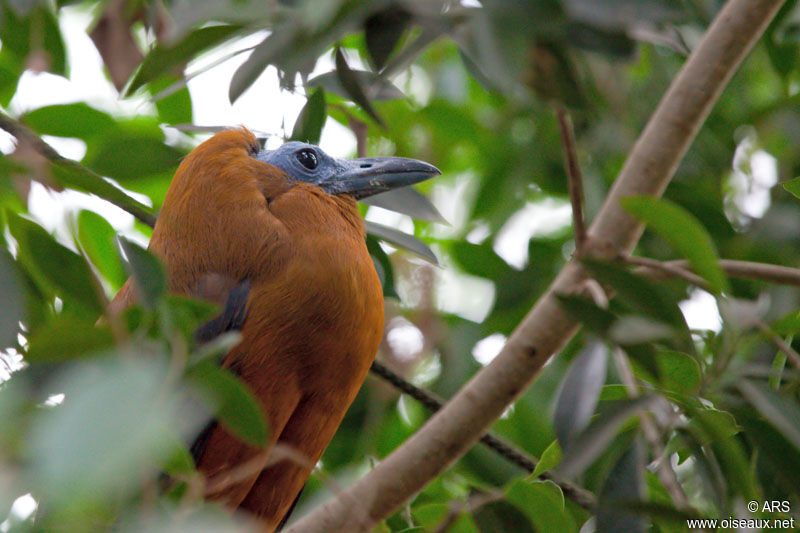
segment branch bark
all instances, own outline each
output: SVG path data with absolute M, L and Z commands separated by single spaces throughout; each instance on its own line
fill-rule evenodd
M 352 502 L 356 501 L 367 510 L 374 524 L 387 516 L 463 455 L 530 383 L 544 364 L 576 331 L 578 324 L 558 306 L 555 294 L 572 291 L 587 276 L 577 261 L 572 260 L 563 269 L 543 296 L 515 330 L 496 359 L 474 376 L 448 404 L 428 421 L 422 428 L 359 481 L 297 522 L 287 533 L 349 531 L 365 531 L 370 525 L 351 518 Z M 588 234 L 586 254 L 608 259 L 631 252 L 643 230 L 643 226 L 622 210 L 619 204 L 621 198 L 634 195 L 661 196 L 679 163 L 724 87 L 784 1 L 780 0 L 730 0 L 719 13 L 667 92 L 634 147 Z

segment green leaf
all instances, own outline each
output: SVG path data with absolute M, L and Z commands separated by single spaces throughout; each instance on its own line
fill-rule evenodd
M 179 163 L 184 154 L 180 151 L 164 143 L 161 139 L 143 132 L 128 132 L 114 134 L 103 140 L 96 150 L 87 153 L 85 164 L 98 174 L 116 179 L 123 183 L 143 178 L 147 176 L 173 170 Z
M 507 263 L 499 256 L 494 251 L 490 242 L 485 242 L 481 244 L 474 244 L 464 241 L 456 241 L 452 243 L 450 250 L 457 263 L 468 273 L 477 276 L 489 279 L 494 279 L 499 275 L 512 271 Z
M 39 409 L 32 422 L 27 451 L 31 474 L 39 495 L 56 509 L 61 505 L 84 505 L 91 502 L 114 502 L 140 491 L 144 480 L 155 479 L 161 465 L 171 452 L 176 433 L 184 439 L 197 430 L 202 420 L 201 413 L 191 410 L 185 395 L 165 387 L 166 358 L 139 348 L 125 357 L 115 357 L 73 365 L 52 380 L 56 392 L 65 393 L 66 401 L 55 409 Z
M 800 199 L 800 175 L 788 181 L 782 183 L 783 188 L 788 192 L 794 196 Z
M 237 25 L 217 25 L 205 27 L 195 30 L 187 35 L 180 41 L 176 43 L 160 43 L 148 53 L 126 91 L 126 96 L 145 84 L 154 80 L 165 73 L 174 74 L 174 69 L 194 58 L 201 52 L 219 44 L 233 36 L 242 27 Z
M 560 475 L 569 478 L 578 475 L 597 459 L 617 434 L 619 430 L 626 421 L 640 412 L 649 408 L 657 398 L 656 396 L 642 396 L 638 398 L 619 401 L 612 404 L 583 431 L 572 439 L 568 445 L 564 447 L 562 460 L 557 470 Z
M 432 250 L 421 240 L 414 236 L 386 226 L 369 221 L 365 221 L 365 225 L 367 233 L 398 247 L 416 254 L 434 265 L 438 265 L 438 260 Z
M 583 323 L 586 327 L 597 335 L 606 336 L 609 330 L 617 319 L 613 313 L 600 307 L 587 297 L 564 294 L 557 294 L 560 305 L 565 308 L 567 312 Z
M 703 439 L 708 440 L 725 473 L 729 480 L 729 487 L 749 500 L 761 500 L 761 492 L 758 484 L 754 478 L 749 462 L 740 442 L 731 435 L 731 427 L 725 417 L 709 416 L 711 410 L 694 408 L 688 404 L 685 408 L 695 426 L 701 430 Z
M 320 87 L 311 94 L 301 111 L 294 125 L 290 139 L 313 144 L 318 144 L 326 118 L 325 91 Z
M 171 86 L 181 78 L 171 76 L 165 76 L 150 84 L 149 91 L 154 98 L 157 111 L 160 120 L 165 123 L 174 125 L 191 123 L 193 119 L 193 113 L 191 96 L 187 87 L 183 87 L 158 98 L 155 97 L 161 91 Z
M 501 500 L 483 505 L 472 513 L 474 519 L 480 533 L 537 533 L 527 516 L 510 502 Z M 447 532 L 453 531 L 448 528 Z
M 394 283 L 394 276 L 393 267 L 388 256 L 380 246 L 377 239 L 371 235 L 367 235 L 366 242 L 368 250 L 371 256 L 383 288 L 383 293 L 385 297 L 399 298 Z
M 710 235 L 697 219 L 685 209 L 666 200 L 645 196 L 623 198 L 621 202 L 622 206 L 667 241 L 676 251 L 688 259 L 694 271 L 705 279 L 714 293 L 731 292 L 726 275 L 719 266 L 716 250 Z
M 108 324 L 95 325 L 94 321 L 76 317 L 71 314 L 62 313 L 49 320 L 30 335 L 28 349 L 25 355 L 26 360 L 32 363 L 55 362 L 83 357 L 109 347 L 115 343 Z
M 562 456 L 561 447 L 558 440 L 554 440 L 542 453 L 533 473 L 531 474 L 530 478 L 537 478 L 543 473 L 550 470 L 560 463 Z
M 559 486 L 550 481 L 540 482 L 541 481 L 530 482 L 523 480 L 515 480 L 505 490 L 507 499 L 526 515 L 536 528 L 537 531 L 546 531 L 550 533 L 571 533 L 579 531 L 577 525 L 565 508 L 564 497 Z
M 110 115 L 93 108 L 82 102 L 77 103 L 53 105 L 38 108 L 23 115 L 20 119 L 40 135 L 49 135 L 61 137 L 72 137 L 81 139 L 85 141 L 94 137 L 101 136 L 115 127 L 115 121 Z
M 568 446 L 572 439 L 586 427 L 593 414 L 598 401 L 600 392 L 606 380 L 607 350 L 602 342 L 595 341 L 585 348 L 572 362 L 562 383 L 561 388 L 555 403 L 555 411 L 553 417 L 553 426 L 562 448 Z
M 662 386 L 669 391 L 684 395 L 689 395 L 697 391 L 700 386 L 702 379 L 702 374 L 699 364 L 696 359 L 682 352 L 664 350 L 656 353 L 656 360 L 659 371 L 660 381 Z
M 258 400 L 244 382 L 228 371 L 209 361 L 205 360 L 192 367 L 187 373 L 187 377 L 199 390 L 207 393 L 216 407 L 216 414 L 222 424 L 234 434 L 246 442 L 259 447 L 263 447 L 267 441 L 268 430 L 264 414 Z
M 125 257 L 127 271 L 133 278 L 137 295 L 144 306 L 150 309 L 155 309 L 167 291 L 166 272 L 158 259 L 142 247 L 122 236 L 117 236 L 119 246 Z
M 373 107 L 362 86 L 361 80 L 349 67 L 340 48 L 337 48 L 335 55 L 336 73 L 342 87 L 347 94 L 347 97 L 357 104 L 371 117 L 380 125 L 385 127 L 386 126 Z
M 752 406 L 800 451 L 800 428 L 797 423 L 800 419 L 800 409 L 795 402 L 789 401 L 779 394 L 754 382 L 747 380 L 742 380 L 737 383 L 737 388 Z
M 396 212 L 408 215 L 417 219 L 444 223 L 448 223 L 428 198 L 411 187 L 404 187 L 396 189 L 391 189 L 381 193 L 358 200 L 365 204 L 379 207 Z
M 77 218 L 78 224 L 78 237 L 83 250 L 94 265 L 110 284 L 116 292 L 125 282 L 127 277 L 124 268 L 116 251 L 114 240 L 116 236 L 116 231 L 103 217 L 92 211 L 81 210 Z
M 95 316 L 103 312 L 103 306 L 99 299 L 100 287 L 97 285 L 89 266 L 81 256 L 60 244 L 39 225 L 18 215 L 8 212 L 9 229 L 19 245 L 19 258 L 30 270 L 41 287 L 55 293 L 64 299 L 73 301 L 83 306 L 87 312 Z
M 19 330 L 19 321 L 23 319 L 25 308 L 25 300 L 26 296 L 18 268 L 13 258 L 5 249 L 0 248 L 0 292 L 3 296 L 3 304 L 0 308 L 0 349 L 13 345 L 17 342 L 17 334 Z

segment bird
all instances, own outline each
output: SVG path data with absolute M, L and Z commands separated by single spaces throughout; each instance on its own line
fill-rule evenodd
M 219 424 L 209 423 L 191 447 L 198 469 L 207 479 L 216 479 L 248 462 L 256 461 L 258 468 L 218 491 L 207 485 L 207 497 L 232 509 L 240 509 L 255 515 L 267 531 L 275 531 L 290 513 L 312 469 L 322 455 L 365 378 L 381 342 L 384 318 L 383 297 L 380 281 L 365 243 L 365 225 L 357 209 L 358 199 L 420 182 L 441 173 L 427 162 L 402 157 L 334 158 L 315 145 L 290 140 L 274 150 L 264 150 L 255 135 L 243 127 L 220 132 L 193 149 L 181 162 L 168 189 L 147 249 L 163 262 L 171 293 L 203 298 L 221 305 L 223 311 L 196 331 L 197 342 L 205 342 L 228 330 L 239 330 L 241 341 L 224 355 L 220 363 L 244 381 L 260 402 L 269 430 L 266 451 L 281 445 L 305 460 L 270 461 L 262 450 L 240 440 Z M 130 278 L 110 303 L 110 312 L 117 313 L 137 301 L 135 282 Z

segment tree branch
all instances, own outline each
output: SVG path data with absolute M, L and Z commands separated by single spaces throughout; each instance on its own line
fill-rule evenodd
M 18 142 L 26 143 L 38 153 L 49 161 L 55 174 L 54 178 L 68 185 L 96 195 L 125 210 L 144 223 L 153 228 L 156 218 L 145 205 L 140 203 L 90 169 L 70 159 L 63 157 L 54 149 L 24 124 L 0 112 L 0 129 L 4 130 L 16 138 Z
M 545 294 L 514 331 L 498 356 L 471 379 L 458 394 L 410 438 L 359 481 L 297 522 L 288 532 L 366 531 L 367 526 L 351 518 L 351 501 L 358 501 L 368 508 L 370 518 L 376 523 L 400 506 L 466 452 L 530 383 L 544 364 L 575 333 L 578 323 L 558 306 L 556 295 L 570 290 L 588 276 L 578 262 L 572 259 L 562 270 Z M 620 198 L 636 195 L 661 196 L 679 163 L 723 88 L 783 2 L 779 0 L 731 0 L 723 7 L 671 86 L 634 147 L 588 234 L 587 254 L 609 259 L 631 252 L 644 227 L 620 208 Z
M 576 254 L 580 256 L 583 252 L 586 235 L 584 212 L 583 178 L 577 157 L 577 150 L 573 127 L 568 111 L 562 104 L 558 103 L 554 106 L 559 128 L 567 173 L 568 190 L 571 203 Z

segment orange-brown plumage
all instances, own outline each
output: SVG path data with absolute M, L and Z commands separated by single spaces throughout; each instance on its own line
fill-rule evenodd
M 222 364 L 235 370 L 261 401 L 270 431 L 269 447 L 278 442 L 289 446 L 307 460 L 304 465 L 290 460 L 280 461 L 208 497 L 248 510 L 262 518 L 270 531 L 275 528 L 290 507 L 310 473 L 308 466 L 318 461 L 362 383 L 377 350 L 383 330 L 383 302 L 381 286 L 365 244 L 363 223 L 352 194 L 330 194 L 318 185 L 293 179 L 285 172 L 254 157 L 260 148 L 253 134 L 243 128 L 217 134 L 188 155 L 178 169 L 164 201 L 149 247 L 165 263 L 171 291 L 224 302 L 226 291 L 244 279 L 250 282 L 247 318 L 241 330 L 242 341 L 227 354 Z M 215 479 L 262 452 L 215 426 L 197 465 L 202 474 Z M 132 301 L 134 293 L 129 281 L 112 302 L 112 309 L 118 310 Z

